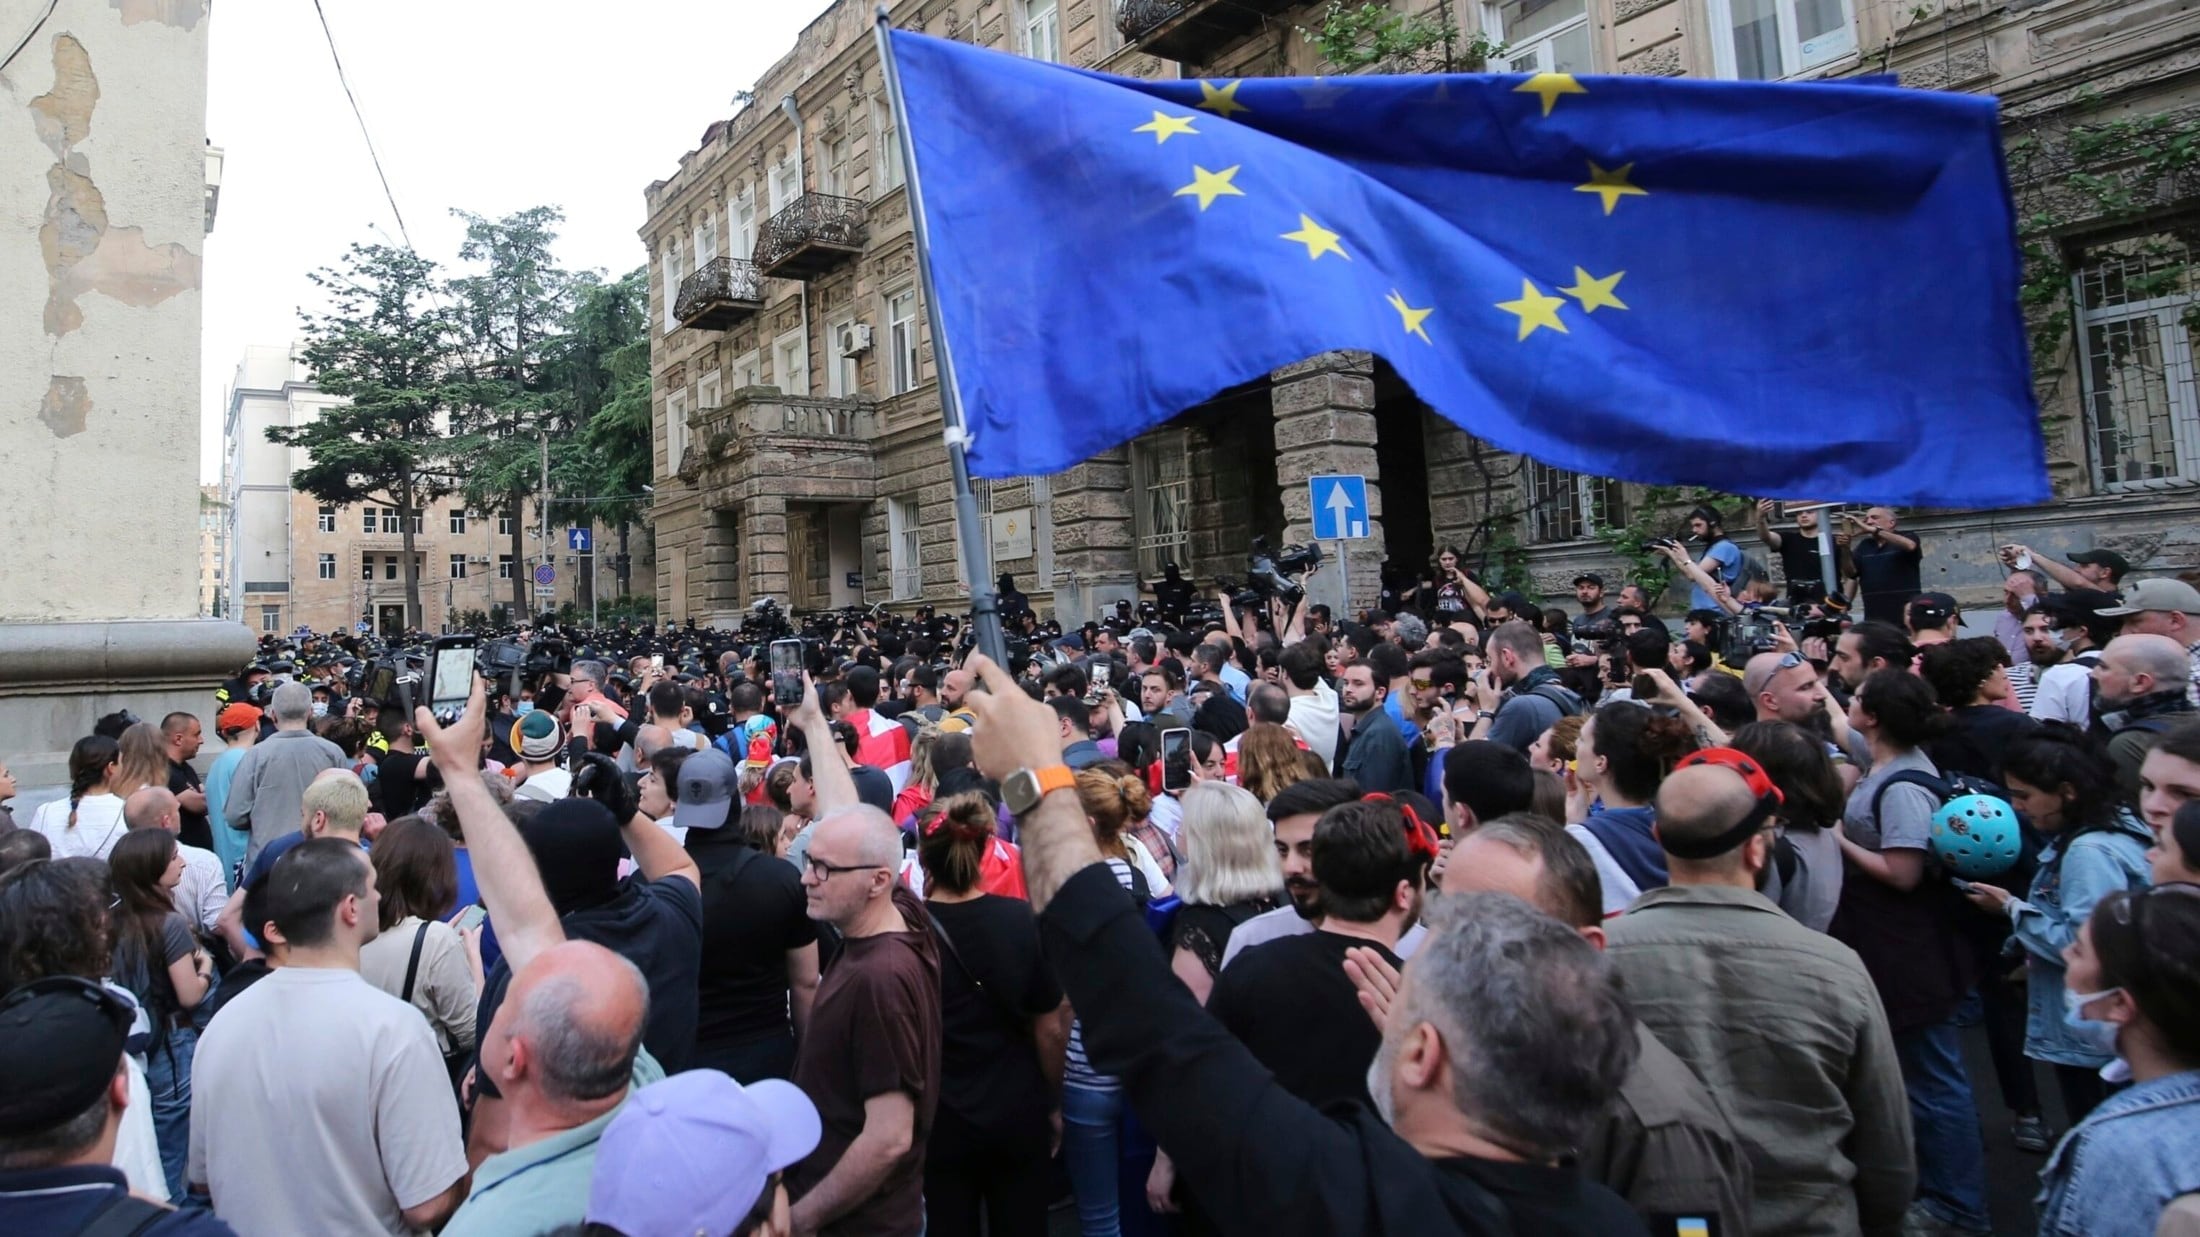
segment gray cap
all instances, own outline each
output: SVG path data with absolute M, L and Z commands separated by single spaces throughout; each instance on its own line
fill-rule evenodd
M 712 746 L 696 752 L 680 762 L 677 783 L 678 794 L 672 823 L 679 828 L 716 829 L 725 824 L 738 792 L 738 773 L 732 759 Z
M 2119 617 L 2148 612 L 2178 612 L 2200 617 L 2200 590 L 2176 578 L 2153 578 L 2130 584 L 2123 591 L 2123 603 L 2117 607 L 2100 609 L 2097 613 L 2103 617 Z

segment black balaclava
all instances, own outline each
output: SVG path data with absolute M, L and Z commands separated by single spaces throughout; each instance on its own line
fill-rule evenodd
M 593 799 L 571 798 L 553 801 L 518 827 L 535 860 L 548 896 L 560 916 L 609 903 L 618 893 L 618 867 L 623 852 L 619 831 L 609 810 Z

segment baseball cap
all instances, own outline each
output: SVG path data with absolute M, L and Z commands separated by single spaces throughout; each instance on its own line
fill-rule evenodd
M 713 747 L 699 750 L 681 762 L 677 777 L 678 799 L 674 809 L 673 824 L 681 828 L 714 829 L 724 826 L 735 797 L 738 777 L 733 761 L 723 752 Z
M 1951 595 L 1940 592 L 1924 592 L 1916 595 L 1907 603 L 1906 612 L 1915 627 L 1940 627 L 1959 612 L 1959 605 Z
M 1605 587 L 1605 581 L 1601 574 L 1596 572 L 1583 572 L 1572 579 L 1572 585 L 1577 587 L 1585 583 L 1601 588 Z
M 2131 583 L 2124 591 L 2122 605 L 2101 609 L 2097 613 L 2103 617 L 2120 617 L 2147 612 L 2175 612 L 2200 616 L 2200 589 L 2175 578 L 2154 578 Z
M 16 1138 L 51 1130 L 88 1109 L 116 1077 L 134 1014 L 128 1002 L 92 981 L 72 976 L 52 976 L 19 986 L 0 1001 L 0 1137 Z
M 703 1069 L 681 1073 L 633 1092 L 600 1137 L 585 1217 L 587 1223 L 608 1225 L 628 1237 L 691 1237 L 692 1233 L 730 1233 L 753 1209 L 774 1174 L 805 1158 L 819 1143 L 822 1126 L 815 1106 L 799 1088 L 784 1080 L 764 1079 L 744 1087 L 720 1071 Z
M 2116 578 L 2120 579 L 2132 569 L 2128 561 L 2115 551 L 2101 548 L 2096 548 L 2067 556 L 2069 561 L 2076 564 L 2107 566 Z
M 262 716 L 262 710 L 256 706 L 241 701 L 226 705 L 216 716 L 216 732 L 240 731 L 256 727 Z

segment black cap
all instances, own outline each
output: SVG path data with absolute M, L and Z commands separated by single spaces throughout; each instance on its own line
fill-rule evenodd
M 1572 585 L 1577 587 L 1585 583 L 1593 585 L 1601 589 L 1605 587 L 1606 582 L 1599 572 L 1585 572 L 1576 576 L 1572 581 Z
M 1906 608 L 1913 625 L 1939 627 L 1959 612 L 1958 604 L 1952 596 L 1939 592 L 1923 592 L 1912 598 Z
M 2133 569 L 2125 558 L 2114 551 L 2101 548 L 2096 548 L 2068 556 L 2068 561 L 2076 564 L 2105 566 L 2109 568 L 2114 578 L 2119 580 Z
M 110 1085 L 120 1067 L 134 1013 L 128 1003 L 91 980 L 59 975 L 20 986 L 0 1001 L 0 1137 L 19 1138 L 53 1129 L 88 1109 Z

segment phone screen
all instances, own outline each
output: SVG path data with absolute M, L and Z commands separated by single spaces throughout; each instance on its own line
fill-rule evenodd
M 463 710 L 468 703 L 473 685 L 478 638 L 470 635 L 438 637 L 432 648 L 430 672 L 430 708 L 439 712 L 446 710 Z
M 1187 789 L 1191 784 L 1191 770 L 1190 729 L 1174 728 L 1162 732 L 1163 790 L 1176 791 Z
M 651 655 L 650 662 L 651 667 L 657 669 L 662 669 L 664 664 L 664 659 L 662 654 Z
M 1091 685 L 1096 689 L 1104 689 L 1109 686 L 1110 674 L 1110 667 L 1105 664 L 1098 664 L 1093 667 L 1091 674 Z
M 784 706 L 799 705 L 803 696 L 802 674 L 803 664 L 803 645 L 800 639 L 774 640 L 770 646 L 770 669 L 774 702 Z

